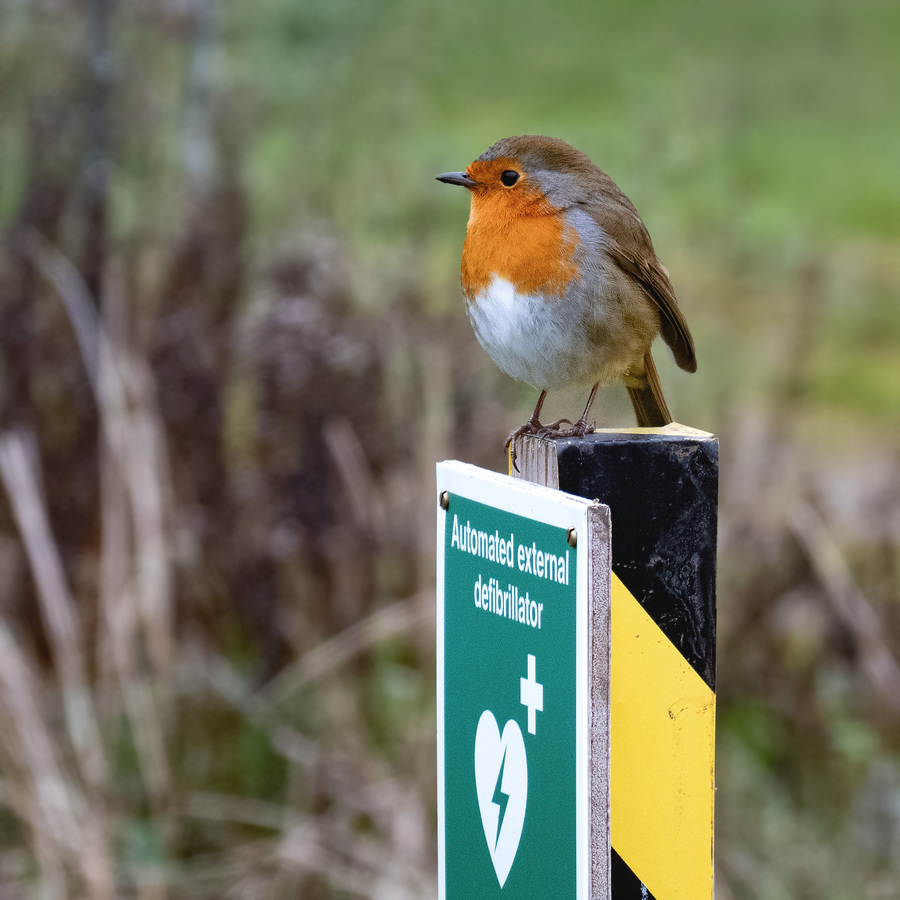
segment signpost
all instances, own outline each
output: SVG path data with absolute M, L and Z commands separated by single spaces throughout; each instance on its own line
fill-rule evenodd
M 580 439 L 521 438 L 517 447 L 520 477 L 578 496 L 600 499 L 609 507 L 612 525 L 612 569 L 610 701 L 610 770 L 609 803 L 611 858 L 610 894 L 611 900 L 712 900 L 714 827 L 716 566 L 718 440 L 711 434 L 673 423 L 660 428 L 600 429 Z
M 609 752 L 610 536 L 608 507 L 454 461 L 438 464 L 438 532 L 437 629 L 439 896 L 447 900 L 608 897 L 609 891 Z

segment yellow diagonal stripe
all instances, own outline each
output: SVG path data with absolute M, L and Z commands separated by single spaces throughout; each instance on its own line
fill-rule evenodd
M 713 834 L 715 695 L 616 576 L 612 575 L 611 718 L 611 845 L 657 900 L 710 900 L 713 889 Z

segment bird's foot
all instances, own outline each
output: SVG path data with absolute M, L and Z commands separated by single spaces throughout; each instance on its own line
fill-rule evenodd
M 595 423 L 588 424 L 584 418 L 580 418 L 571 428 L 563 430 L 559 428 L 556 433 L 550 436 L 557 438 L 564 438 L 575 437 L 580 438 L 595 431 Z
M 518 471 L 516 445 L 517 439 L 524 435 L 532 435 L 538 437 L 548 437 L 553 438 L 571 436 L 574 429 L 579 428 L 576 422 L 572 429 L 560 430 L 563 424 L 572 424 L 570 420 L 563 418 L 553 423 L 544 425 L 534 415 L 529 421 L 510 433 L 503 448 L 508 454 L 513 467 Z M 589 426 L 591 432 L 594 426 Z M 581 435 L 588 432 L 581 431 Z

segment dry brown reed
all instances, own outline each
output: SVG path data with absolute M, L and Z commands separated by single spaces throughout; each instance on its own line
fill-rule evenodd
M 40 454 L 35 433 L 20 428 L 0 434 L 0 476 L 27 559 L 48 640 L 48 668 L 14 621 L 0 620 L 0 801 L 21 824 L 31 866 L 0 880 L 3 894 L 55 898 L 279 897 L 330 889 L 381 900 L 426 897 L 433 893 L 429 808 L 412 782 L 402 781 L 367 753 L 363 707 L 345 710 L 345 724 L 360 735 L 338 752 L 290 726 L 283 713 L 314 683 L 327 683 L 353 660 L 372 653 L 387 640 L 422 631 L 428 645 L 434 591 L 428 588 L 371 612 L 328 639 L 315 642 L 261 691 L 217 652 L 186 633 L 176 641 L 174 626 L 173 494 L 165 427 L 156 399 L 156 383 L 147 364 L 129 344 L 115 308 L 99 315 L 75 267 L 59 250 L 32 233 L 23 244 L 24 252 L 61 300 L 73 329 L 97 407 L 99 431 L 99 543 L 94 551 L 96 575 L 73 593 L 42 484 Z M 206 790 L 203 783 L 186 783 L 172 767 L 173 724 L 185 715 L 179 704 L 216 703 L 218 698 L 263 735 L 290 772 L 296 795 L 270 801 Z M 353 531 L 386 539 L 393 527 L 386 496 L 348 418 L 335 415 L 324 423 L 323 438 L 347 504 Z M 123 856 L 123 831 L 145 809 L 163 843 L 155 862 Z M 229 839 L 216 850 L 177 856 L 191 824 L 266 833 L 249 840 Z M 139 783 L 126 787 L 119 770 L 123 724 L 136 757 Z M 433 739 L 427 728 L 416 737 L 427 748 Z

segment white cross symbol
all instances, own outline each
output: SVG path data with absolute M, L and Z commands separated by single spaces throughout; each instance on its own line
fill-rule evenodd
M 536 656 L 528 654 L 527 659 L 528 678 L 520 677 L 520 702 L 528 708 L 528 732 L 532 735 L 536 734 L 536 711 L 543 711 L 543 685 L 536 681 Z

